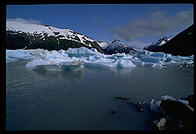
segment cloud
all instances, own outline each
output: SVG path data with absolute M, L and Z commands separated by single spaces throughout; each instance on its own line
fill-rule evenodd
M 28 19 L 16 18 L 13 19 L 11 18 L 6 19 L 9 21 L 19 22 L 27 24 L 41 24 L 41 22 L 37 20 L 32 19 L 26 20 Z
M 153 12 L 146 16 L 141 16 L 136 18 L 132 20 L 128 23 L 124 25 L 117 27 L 111 30 L 111 32 L 115 35 L 117 39 L 124 40 L 129 42 L 133 40 L 142 38 L 147 37 L 159 37 L 184 27 L 193 24 L 193 11 L 191 10 L 185 10 L 187 11 L 183 11 L 179 12 L 172 16 L 167 14 L 167 12 L 163 11 L 157 11 Z

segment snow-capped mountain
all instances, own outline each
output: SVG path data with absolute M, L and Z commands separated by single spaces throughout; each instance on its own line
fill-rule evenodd
M 161 46 L 170 40 L 166 37 L 164 37 L 155 42 L 151 44 L 144 47 L 143 49 L 145 50 L 152 51 Z
M 120 40 L 115 40 L 107 46 L 104 50 L 104 53 L 107 54 L 123 53 L 127 53 L 126 54 L 130 53 L 130 51 L 136 51 L 134 49 L 127 45 L 120 42 Z
M 102 48 L 103 49 L 105 49 L 108 45 L 109 47 L 110 43 L 105 41 L 97 41 L 98 43 Z
M 154 50 L 154 52 L 161 52 L 168 53 L 174 55 L 188 56 L 194 54 L 194 38 L 193 40 L 194 35 L 193 30 L 194 32 L 193 28 L 194 30 L 194 24 L 192 25 L 183 31 L 178 34 L 173 38 L 166 43 Z
M 102 53 L 102 49 L 99 45 L 97 41 L 91 38 L 79 33 L 74 32 L 73 30 L 67 29 L 61 29 L 51 26 L 47 25 L 31 24 L 13 21 L 8 20 L 7 22 L 6 20 L 6 30 L 7 44 L 6 48 L 10 49 L 29 48 L 42 48 L 51 50 L 56 49 L 54 50 L 65 49 L 65 50 L 70 47 L 74 48 L 77 47 L 81 47 L 81 46 L 89 48 L 95 48 Z
M 194 54 L 194 47 L 193 36 L 194 36 L 193 34 L 194 24 L 190 26 L 186 29 L 175 36 L 175 37 L 168 41 L 164 42 L 160 45 L 156 45 L 144 48 L 147 50 L 155 52 L 161 52 L 168 53 L 173 55 L 188 56 Z

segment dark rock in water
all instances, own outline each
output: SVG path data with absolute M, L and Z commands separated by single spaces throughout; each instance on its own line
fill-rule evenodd
M 145 110 L 141 107 L 139 107 L 139 111 L 142 112 Z
M 137 104 L 141 105 L 145 104 L 145 101 L 141 102 Z
M 155 129 L 160 130 L 166 130 L 166 119 L 164 118 L 159 119 L 161 120 L 156 120 L 152 121 L 152 125 Z
M 116 114 L 117 113 L 113 110 L 110 111 L 111 115 L 115 116 Z
M 194 104 L 194 95 L 191 95 L 187 97 L 187 99 L 189 103 L 189 104 L 192 108 Z
M 129 97 L 125 96 L 119 96 L 117 97 L 116 98 L 116 99 L 127 100 L 128 100 Z
M 176 125 L 180 123 L 178 122 L 181 121 L 183 122 L 183 128 L 185 129 L 189 128 L 187 129 L 193 129 L 193 114 L 194 110 L 189 106 L 179 101 L 167 99 L 168 100 L 162 100 L 160 105 L 160 109 L 162 113 L 168 121 L 169 121 Z
M 113 114 L 117 113 L 113 110 L 109 111 Z
M 145 101 L 138 103 L 137 106 L 139 111 L 142 112 L 145 110 L 142 108 L 142 106 L 144 103 L 145 105 Z

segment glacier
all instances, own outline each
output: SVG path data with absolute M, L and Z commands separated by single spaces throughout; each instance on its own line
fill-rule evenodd
M 6 50 L 6 63 L 12 62 L 20 60 L 31 60 L 27 62 L 26 67 L 30 69 L 37 70 L 43 69 L 51 71 L 56 71 L 69 70 L 76 71 L 80 70 L 85 67 L 101 68 L 108 69 L 126 69 L 133 68 L 140 64 L 144 66 L 149 65 L 153 68 L 157 68 L 160 69 L 164 67 L 165 65 L 170 64 L 178 64 L 182 66 L 191 65 L 195 64 L 194 63 L 194 55 L 188 56 L 174 56 L 170 54 L 166 54 L 162 52 L 151 52 L 144 50 L 140 51 L 134 55 L 122 53 L 118 53 L 110 55 L 106 55 L 99 52 L 94 48 L 89 49 L 84 47 L 79 47 L 81 48 L 70 48 L 66 51 L 61 49 L 57 51 L 55 50 L 50 51 L 42 49 L 30 49 L 26 50 L 22 49 L 14 50 Z

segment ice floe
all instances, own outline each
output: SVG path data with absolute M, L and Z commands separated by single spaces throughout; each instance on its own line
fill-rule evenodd
M 25 60 L 32 59 L 32 54 L 31 56 L 30 52 L 22 49 L 17 49 L 19 50 L 6 50 L 6 63 L 15 61 L 20 60 Z
M 21 49 L 15 50 L 6 50 L 6 63 L 15 61 L 20 59 L 21 60 L 27 60 L 25 59 L 31 60 L 26 65 L 27 68 L 34 69 L 58 70 L 70 69 L 71 70 L 79 70 L 86 66 L 87 67 L 104 68 L 108 69 L 112 69 L 119 68 L 117 69 L 128 68 L 132 68 L 136 67 L 136 65 L 140 64 L 144 66 L 149 65 L 153 67 L 154 68 L 161 68 L 165 65 L 173 63 L 176 63 L 182 65 L 186 67 L 186 65 L 193 65 L 194 63 L 194 55 L 190 56 L 173 56 L 170 54 L 166 54 L 161 52 L 157 52 L 141 51 L 133 55 L 122 53 L 118 53 L 110 55 L 106 55 L 99 52 L 94 48 L 93 49 L 89 49 L 84 47 L 79 47 L 81 48 L 70 48 L 66 51 L 64 50 L 60 50 L 58 51 L 54 50 L 50 51 L 42 49 L 33 49 L 25 50 Z
M 150 65 L 154 68 L 161 68 L 165 65 L 170 64 L 181 64 L 179 65 L 183 66 L 187 67 L 191 65 L 192 67 L 194 64 L 194 55 L 188 56 L 174 56 L 170 54 L 166 54 L 162 52 L 151 52 L 144 50 L 141 51 L 134 55 L 134 57 L 132 59 L 133 63 L 144 65 Z

